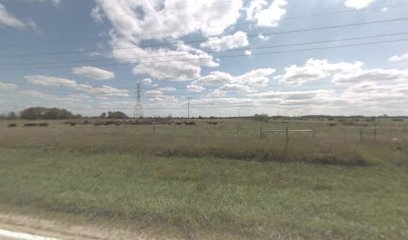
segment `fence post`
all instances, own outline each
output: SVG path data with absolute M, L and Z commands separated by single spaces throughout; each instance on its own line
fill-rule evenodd
M 237 126 L 237 139 L 239 137 L 240 133 L 240 126 L 241 125 Z
M 197 125 L 194 125 L 194 133 L 196 137 L 197 135 Z
M 374 132 L 374 138 L 377 139 L 377 129 L 375 127 Z
M 263 137 L 263 131 L 261 126 L 260 128 L 260 138 L 262 141 Z
M 176 133 L 176 125 L 174 123 L 173 128 L 173 134 L 175 137 Z
M 288 160 L 287 159 L 288 148 L 289 140 L 289 130 L 287 126 L 285 130 L 286 138 L 285 148 L 284 157 L 284 161 Z
M 153 125 L 153 130 L 155 136 L 156 133 L 156 125 Z
M 214 124 L 213 127 L 213 136 L 216 137 L 216 128 Z

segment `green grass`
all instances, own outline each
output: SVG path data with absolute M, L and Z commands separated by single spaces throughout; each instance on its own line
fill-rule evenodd
M 248 135 L 233 138 L 231 129 L 239 123 L 231 122 L 231 126 L 226 123 L 219 127 L 219 135 L 214 137 L 204 132 L 197 137 L 191 129 L 180 129 L 180 135 L 172 136 L 171 129 L 160 129 L 156 135 L 149 134 L 150 128 L 113 127 L 99 128 L 88 126 L 68 127 L 54 126 L 44 129 L 0 128 L 0 209 L 24 209 L 33 214 L 43 213 L 51 217 L 66 215 L 86 219 L 91 222 L 109 222 L 124 228 L 136 226 L 156 230 L 158 235 L 168 234 L 184 238 L 215 239 L 398 239 L 408 239 L 408 165 L 404 157 L 405 149 L 398 157 L 397 165 L 394 160 L 396 152 L 387 139 L 393 136 L 393 132 L 360 143 L 357 136 L 347 136 L 347 140 L 341 137 L 342 129 L 338 128 L 321 127 L 317 137 L 293 137 L 291 149 L 293 160 L 286 162 L 273 160 L 263 161 L 249 157 L 238 157 L 250 152 L 264 151 L 279 156 L 282 146 L 280 138 L 258 139 L 256 134 L 248 130 Z M 371 164 L 360 166 L 318 164 L 314 159 L 319 154 L 345 156 L 350 153 L 355 153 Z M 298 156 L 307 156 L 311 159 L 303 163 Z M 247 127 L 255 132 L 259 125 Z M 307 124 L 302 122 L 298 128 L 304 128 Z M 242 154 L 230 156 L 234 151 Z M 223 154 L 213 154 L 216 150 Z

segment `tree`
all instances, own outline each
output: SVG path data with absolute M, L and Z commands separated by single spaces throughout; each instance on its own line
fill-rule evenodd
M 22 119 L 25 119 L 34 120 L 42 118 L 44 112 L 44 108 L 38 107 L 30 107 L 32 108 L 28 108 L 22 111 L 21 114 L 20 113 Z
M 61 109 L 53 108 L 51 109 L 47 109 L 44 113 L 43 119 L 71 119 L 74 117 L 73 114 L 64 109 Z
M 119 111 L 118 111 L 114 112 L 108 112 L 108 118 L 113 119 L 125 119 L 129 117 L 124 113 Z
M 100 116 L 100 118 L 106 118 L 107 115 L 104 111 Z
M 24 110 L 20 114 L 22 119 L 28 119 L 32 120 L 41 119 L 48 119 L 52 120 L 57 119 L 70 119 L 74 117 L 74 115 L 70 112 L 64 109 L 52 108 L 35 107 L 31 107 Z

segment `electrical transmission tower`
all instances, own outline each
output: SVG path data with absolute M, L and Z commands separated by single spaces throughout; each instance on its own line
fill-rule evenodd
M 188 99 L 188 119 L 190 119 L 190 101 L 191 97 L 186 98 Z
M 134 110 L 134 118 L 139 118 L 143 117 L 143 106 L 141 100 L 141 82 L 137 83 L 137 95 L 136 102 Z

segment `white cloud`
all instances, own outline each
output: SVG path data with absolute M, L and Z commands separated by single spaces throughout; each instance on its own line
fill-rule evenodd
M 389 106 L 390 103 L 401 102 L 407 102 L 408 98 L 407 99 L 408 87 L 408 83 L 404 82 L 396 84 L 387 84 L 375 82 L 362 82 L 351 86 L 342 94 L 342 98 L 348 101 L 353 104 L 384 104 Z
M 13 90 L 17 89 L 17 85 L 12 83 L 6 83 L 0 82 L 0 91 L 3 90 Z
M 281 82 L 291 85 L 302 85 L 308 82 L 322 80 L 331 76 L 334 74 L 340 74 L 361 71 L 364 64 L 361 62 L 348 63 L 348 62 L 331 63 L 327 60 L 315 59 L 311 58 L 302 66 L 293 65 L 289 67 L 285 68 L 285 72 L 282 77 Z
M 235 23 L 240 15 L 240 10 L 242 6 L 242 0 L 229 1 L 220 5 L 218 0 L 192 1 L 187 2 L 183 0 L 169 0 L 165 1 L 135 0 L 114 1 L 108 0 L 96 0 L 97 8 L 94 12 L 98 12 L 96 19 L 99 21 L 101 15 L 109 19 L 118 34 L 132 38 L 153 39 L 169 37 L 176 38 L 193 33 L 201 33 L 207 36 L 218 35 L 224 32 L 224 30 Z
M 396 81 L 406 81 L 408 78 L 408 70 L 390 69 L 384 69 L 376 68 L 374 69 L 369 69 L 346 73 L 342 73 L 334 75 L 332 81 L 335 83 L 357 83 L 367 81 L 383 81 L 387 82 Z
M 165 93 L 166 91 L 159 90 L 161 89 L 158 89 L 154 90 L 146 91 L 145 96 L 147 96 L 151 102 L 160 102 L 162 103 L 164 102 L 167 103 L 165 104 L 178 102 L 178 98 L 174 96 L 165 95 Z
M 22 29 L 26 27 L 26 23 L 25 23 L 12 15 L 12 14 L 7 11 L 4 5 L 0 3 L 0 25 L 4 25 L 10 27 L 20 29 Z
M 140 63 L 132 70 L 136 74 L 148 74 L 152 77 L 160 80 L 181 81 L 187 81 L 196 78 L 200 77 L 201 68 L 195 64 L 185 64 L 180 61 L 175 61 L 163 62 L 157 61 L 159 62 Z
M 264 0 L 253 0 L 249 6 L 246 10 L 247 14 L 247 20 L 255 21 L 258 26 L 267 27 L 275 27 L 279 26 L 279 22 L 286 13 L 286 9 L 285 8 L 288 3 L 288 0 L 273 0 L 268 6 L 268 2 Z
M 188 92 L 194 92 L 198 93 L 203 91 L 206 89 L 203 86 L 192 84 L 188 85 L 187 84 L 186 88 Z
M 208 39 L 208 41 L 201 43 L 200 46 L 204 48 L 209 48 L 216 51 L 223 51 L 231 49 L 239 48 L 244 47 L 249 45 L 248 39 L 247 37 L 247 33 L 242 31 L 239 31 L 232 35 L 228 35 L 220 37 L 212 37 Z
M 350 8 L 358 9 L 362 9 L 367 7 L 377 0 L 346 0 L 344 5 Z
M 185 81 L 199 78 L 203 67 L 215 67 L 219 66 L 212 56 L 201 50 L 188 46 L 182 42 L 176 40 L 184 36 L 195 33 L 207 36 L 213 36 L 221 34 L 229 27 L 235 24 L 240 15 L 240 10 L 242 6 L 242 0 L 230 1 L 223 3 L 221 8 L 218 0 L 196 1 L 187 2 L 183 0 L 152 1 L 148 0 L 126 0 L 120 1 L 96 0 L 96 6 L 91 14 L 97 21 L 109 20 L 113 27 L 110 32 L 111 40 L 110 45 L 115 49 L 112 53 L 113 57 L 122 62 L 134 64 L 133 72 L 137 75 L 142 74 L 147 74 L 152 78 L 162 80 Z M 159 40 L 168 43 L 168 47 L 147 47 L 140 44 L 143 40 L 149 39 Z M 117 48 L 127 48 L 121 50 Z
M 281 79 L 281 82 L 291 85 L 302 85 L 308 82 L 328 79 L 327 80 L 337 84 L 344 83 L 358 83 L 366 81 L 385 81 L 389 82 L 394 81 L 402 81 L 408 79 L 408 70 L 390 69 L 375 68 L 369 69 L 364 69 L 364 63 L 360 62 L 342 62 L 332 63 L 326 60 L 315 59 L 311 58 L 302 66 L 293 65 L 284 69 L 285 71 Z
M 163 48 L 142 48 L 128 40 L 118 38 L 114 37 L 111 44 L 117 48 L 113 50 L 113 56 L 122 62 L 127 62 L 136 65 L 132 71 L 136 74 L 147 74 L 151 77 L 161 80 L 184 81 L 195 79 L 200 77 L 201 70 L 201 66 L 210 67 L 216 67 L 220 65 L 209 55 L 201 50 L 188 46 L 181 42 L 177 42 L 175 45 L 176 49 L 174 50 Z M 120 49 L 121 48 L 126 48 L 126 50 Z
M 256 69 L 246 73 L 237 77 L 237 82 L 244 83 L 242 84 L 247 84 L 250 86 L 259 87 L 266 86 L 269 82 L 270 78 L 276 71 L 275 69 L 269 68 L 259 68 L 261 69 Z
M 93 94 L 98 95 L 117 97 L 129 97 L 128 90 L 124 89 L 119 89 L 109 86 L 104 85 L 101 87 L 93 87 L 89 85 L 85 84 L 80 84 L 73 80 L 67 79 L 50 76 L 34 75 L 29 76 L 24 77 L 28 82 L 36 85 L 47 86 L 53 86 L 64 87 Z
M 75 74 L 92 79 L 97 80 L 107 80 L 115 78 L 115 74 L 113 72 L 98 68 L 89 66 L 83 66 L 81 67 L 77 67 L 72 69 L 72 72 Z
M 219 90 L 223 91 L 227 91 L 232 92 L 230 91 L 237 92 L 252 92 L 253 90 L 252 88 L 244 84 L 230 83 L 226 84 L 222 85 Z
M 0 2 L 0 27 L 2 25 L 18 29 L 29 29 L 38 30 L 37 25 L 34 21 L 30 19 L 26 19 L 26 21 L 24 21 L 16 17 L 12 14 L 8 12 L 5 6 Z M 50 3 L 56 6 L 60 4 L 62 0 L 26 0 L 28 1 L 42 3 Z
M 271 99 L 278 98 L 278 99 L 299 100 L 310 99 L 318 97 L 319 96 L 326 95 L 331 92 L 327 90 L 305 90 L 301 91 L 272 91 L 257 93 L 251 94 L 250 96 L 258 98 Z
M 234 76 L 230 74 L 225 72 L 215 71 L 194 81 L 195 84 L 200 85 L 216 85 L 233 84 L 237 84 L 246 85 L 250 87 L 258 87 L 265 86 L 269 83 L 270 78 L 275 72 L 277 70 L 270 68 L 259 68 L 261 69 L 256 69 L 246 73 L 238 76 Z
M 256 92 L 256 88 L 267 86 L 271 77 L 275 73 L 275 69 L 267 68 L 263 68 L 259 69 L 256 69 L 241 75 L 235 76 L 225 72 L 215 71 L 205 76 L 204 76 L 193 82 L 193 86 L 217 86 L 218 88 L 214 91 L 207 96 L 213 97 L 217 97 L 224 96 L 229 92 L 239 93 L 243 93 Z
M 234 81 L 234 77 L 228 73 L 219 71 L 214 71 L 209 74 L 200 78 L 196 81 L 193 82 L 198 85 L 218 85 L 230 83 Z
M 19 92 L 23 94 L 23 95 L 31 97 L 38 98 L 46 100 L 57 101 L 61 99 L 59 98 L 58 97 L 58 96 L 41 92 L 34 90 L 23 90 Z
M 176 91 L 176 88 L 172 87 L 164 87 L 156 89 L 157 90 L 163 92 L 172 92 Z
M 165 94 L 161 91 L 157 90 L 149 90 L 151 91 L 146 91 L 145 95 L 148 97 L 161 97 Z
M 226 97 L 224 97 L 219 95 L 223 95 L 223 93 L 218 91 L 213 91 L 214 94 L 200 99 L 195 99 L 190 102 L 196 106 L 210 106 L 215 105 L 213 106 L 222 105 L 229 105 L 227 106 L 236 105 L 249 104 L 251 105 L 255 102 L 251 99 L 247 98 Z M 222 109 L 224 113 L 226 109 Z M 218 95 L 219 97 L 216 96 Z
M 31 76 L 26 76 L 24 77 L 28 82 L 36 85 L 49 86 L 55 86 L 71 88 L 77 88 L 78 86 L 77 82 L 73 80 L 62 78 L 46 76 L 38 75 L 29 75 Z
M 141 83 L 145 85 L 152 85 L 153 84 L 153 80 L 149 78 L 147 78 L 141 81 Z
M 245 55 L 249 55 L 247 56 L 252 55 L 252 51 L 248 50 L 246 50 L 245 53 L 244 51 Z
M 392 62 L 408 61 L 408 53 L 405 54 L 397 55 L 396 55 L 390 58 L 389 61 Z
M 249 96 L 257 98 L 259 103 L 271 103 L 278 104 L 284 106 L 289 106 L 308 105 L 312 106 L 317 105 L 325 105 L 330 104 L 336 99 L 334 96 L 334 91 L 328 90 L 305 90 L 301 91 L 271 91 L 259 93 L 252 94 Z
M 98 95 L 108 96 L 115 97 L 129 97 L 128 90 L 124 89 L 120 89 L 109 86 L 104 85 L 101 87 L 89 87 L 86 85 L 80 85 L 86 92 L 91 93 Z
M 225 96 L 228 92 L 223 90 L 217 89 L 215 89 L 215 90 L 208 94 L 207 93 L 207 97 L 213 98 L 217 98 Z
M 91 17 L 98 23 L 102 23 L 103 21 L 103 16 L 101 8 L 98 6 L 94 8 L 93 8 L 91 12 Z
M 42 3 L 50 3 L 56 6 L 61 4 L 61 0 L 29 0 L 27 1 Z

